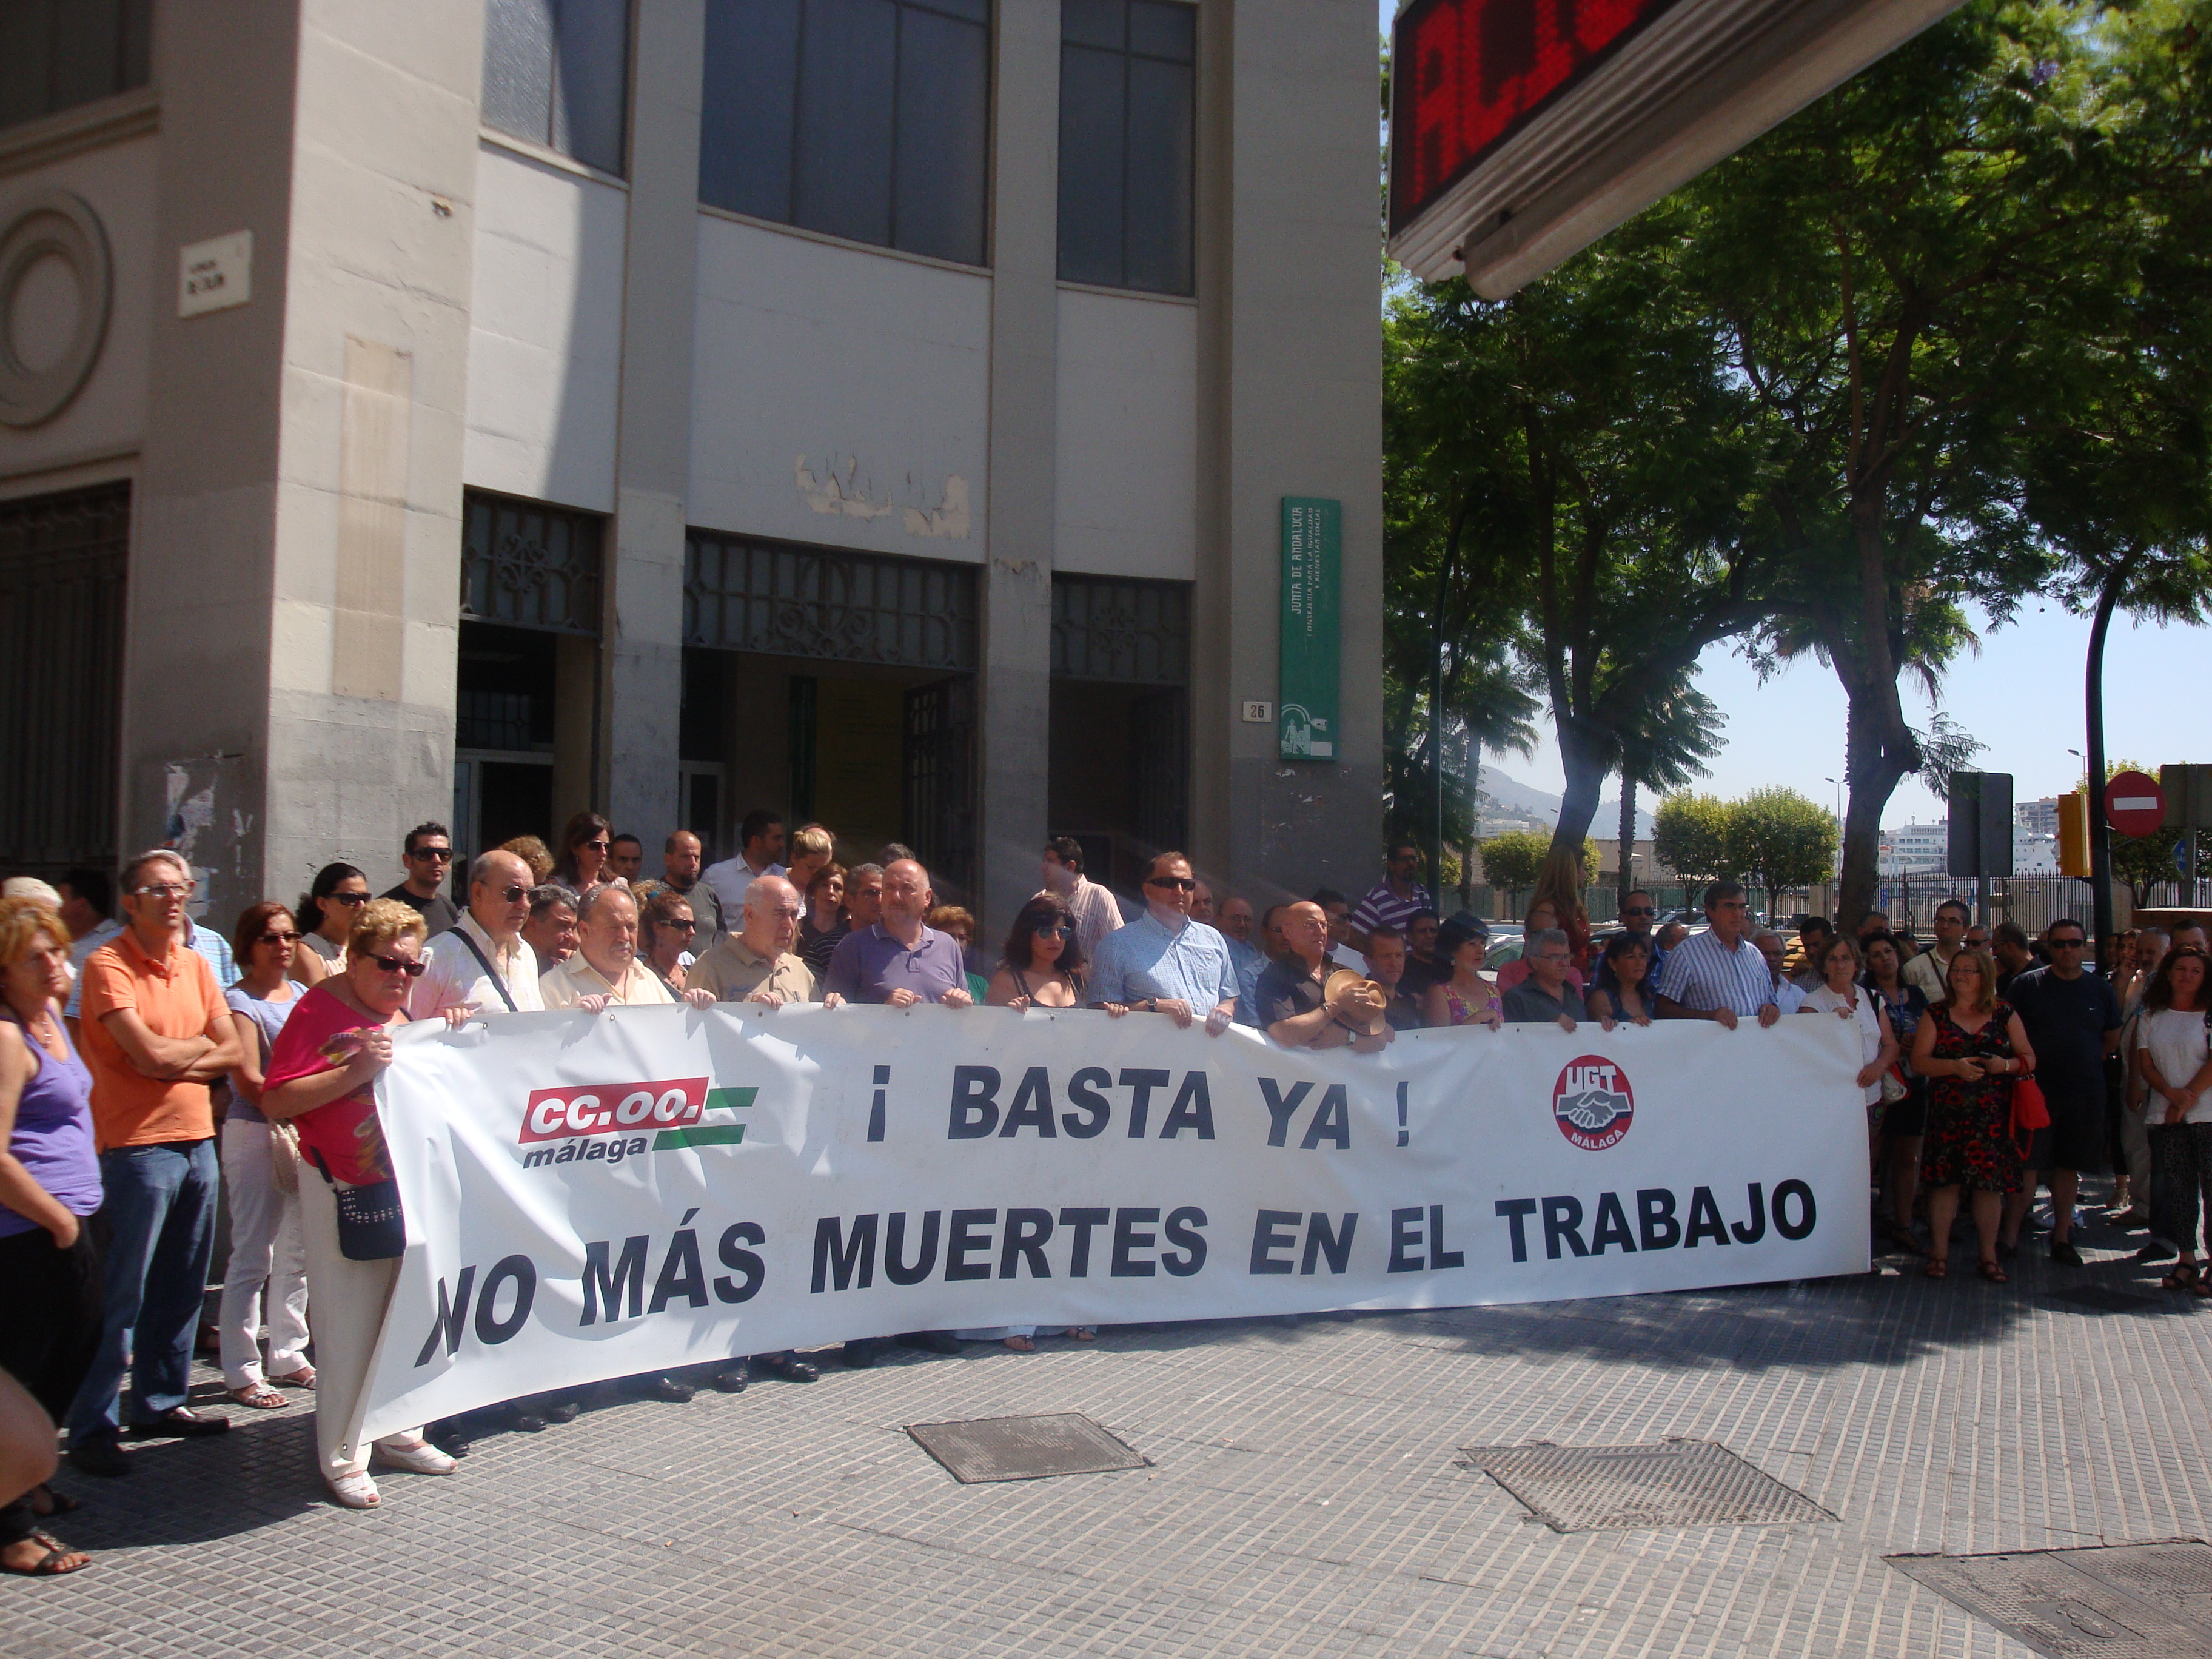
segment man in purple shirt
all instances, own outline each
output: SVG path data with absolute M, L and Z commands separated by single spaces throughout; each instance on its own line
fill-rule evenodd
M 925 926 L 922 919 L 935 902 L 926 870 L 916 861 L 901 859 L 884 871 L 881 917 L 874 925 L 847 934 L 833 953 L 823 981 L 823 990 L 853 1001 L 903 1007 L 927 1001 L 956 1007 L 970 1006 L 963 955 L 957 940 Z

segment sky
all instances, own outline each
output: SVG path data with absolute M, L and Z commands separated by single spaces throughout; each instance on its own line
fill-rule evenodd
M 1942 707 L 1958 726 L 1988 745 L 1973 763 L 1981 769 L 2014 774 L 2015 801 L 2025 801 L 2078 787 L 2082 764 L 2069 750 L 2085 750 L 2084 679 L 2090 622 L 2054 604 L 2026 606 L 2005 629 L 1991 629 L 1981 619 L 1982 651 L 1959 659 L 1942 687 Z M 1728 799 L 1765 786 L 1787 786 L 1834 811 L 1843 769 L 1845 700 L 1833 672 L 1814 659 L 1800 661 L 1763 685 L 1749 665 L 1721 645 L 1701 658 L 1698 685 L 1726 714 L 1725 746 L 1697 789 Z M 2212 760 L 2212 736 L 2191 698 L 2178 698 L 2176 689 L 2197 685 L 2212 660 L 2212 629 L 2136 624 L 2124 616 L 2115 617 L 2107 642 L 2105 684 L 2106 756 L 2158 765 Z M 1539 716 L 1541 744 L 1534 758 L 1492 754 L 1488 761 L 1518 780 L 1557 793 L 1565 779 L 1547 716 Z M 1917 780 L 1908 780 L 1891 796 L 1884 825 L 1942 820 L 1942 802 Z M 1907 719 L 1924 730 L 1930 708 L 1925 696 L 1908 682 Z
M 1981 769 L 2014 774 L 2015 800 L 2026 801 L 2078 787 L 2083 763 L 2068 750 L 2085 750 L 2084 679 L 2089 621 L 2054 605 L 2025 607 L 2008 627 L 1993 630 L 1978 617 L 1983 649 L 1955 664 L 1942 689 L 1942 707 L 1955 723 L 1988 745 L 1973 763 Z M 1724 747 L 1698 789 L 1727 798 L 1768 786 L 1788 786 L 1835 811 L 1844 760 L 1845 701 L 1832 672 L 1814 660 L 1801 661 L 1762 685 L 1749 665 L 1723 645 L 1701 658 L 1698 685 L 1728 715 Z M 2157 766 L 2172 762 L 2212 761 L 2212 734 L 2191 716 L 2195 701 L 2173 696 L 2212 665 L 2212 629 L 2145 625 L 2116 617 L 2108 641 L 2105 678 L 2106 755 Z M 1523 782 L 1555 793 L 1564 789 L 1564 775 L 1547 717 L 1540 717 L 1540 745 L 1534 758 L 1492 754 L 1487 761 Z M 1884 826 L 1942 818 L 1942 803 L 1917 780 L 1907 780 L 1890 798 Z M 1907 718 L 1924 730 L 1930 709 L 1925 696 L 1907 685 Z M 1397 0 L 1377 0 L 1378 27 L 1387 33 Z

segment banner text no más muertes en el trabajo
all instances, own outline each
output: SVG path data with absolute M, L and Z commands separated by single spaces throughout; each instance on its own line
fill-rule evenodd
M 1407 1033 L 1378 1055 L 1287 1051 L 1239 1028 L 1215 1039 L 1158 1018 L 1077 1012 L 730 1006 L 517 1015 L 450 1032 L 426 1023 L 404 1033 L 378 1098 L 406 1211 L 409 1241 L 356 1432 L 374 1435 L 540 1390 L 799 1345 L 907 1331 L 1033 1323 L 1097 1324 L 1364 1308 L 1450 1306 L 1619 1294 L 1864 1271 L 1869 1262 L 1866 1134 L 1854 1030 L 1833 1018 L 1787 1017 L 1771 1030 L 1688 1022 L 1566 1033 L 1553 1024 Z

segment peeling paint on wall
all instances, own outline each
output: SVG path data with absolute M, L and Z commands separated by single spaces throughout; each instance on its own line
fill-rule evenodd
M 858 456 L 848 457 L 841 471 L 832 460 L 818 477 L 804 454 L 794 459 L 794 485 L 811 511 L 873 521 L 899 511 L 905 531 L 918 538 L 968 540 L 973 529 L 968 481 L 958 474 L 946 477 L 938 506 L 898 507 L 887 490 L 879 496 L 872 480 L 860 477 Z M 919 493 L 911 473 L 905 480 L 909 495 Z
M 903 510 L 903 523 L 908 533 L 931 538 L 968 539 L 972 524 L 967 481 L 957 474 L 946 478 L 941 506 L 927 510 L 908 507 Z
M 871 499 L 867 488 L 858 482 L 858 457 L 849 458 L 842 476 L 832 468 L 825 468 L 825 476 L 817 480 L 804 454 L 794 460 L 794 483 L 811 510 L 819 514 L 841 514 L 871 520 L 886 516 L 895 509 L 888 499 L 879 503 Z

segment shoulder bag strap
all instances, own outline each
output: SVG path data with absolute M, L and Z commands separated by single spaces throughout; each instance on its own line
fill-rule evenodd
M 477 960 L 498 992 L 509 1012 L 520 1012 L 502 977 L 472 938 L 462 928 L 458 927 L 451 931 L 459 938 Z

